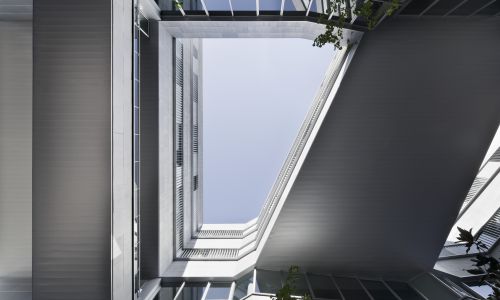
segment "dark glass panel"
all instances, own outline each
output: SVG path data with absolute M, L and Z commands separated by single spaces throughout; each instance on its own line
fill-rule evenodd
M 339 287 L 342 293 L 346 300 L 371 300 L 357 280 L 357 279 L 352 278 L 340 277 L 335 277 L 335 280 Z
M 212 283 L 207 293 L 206 300 L 227 300 L 229 296 L 231 285 L 231 283 Z
M 330 277 L 326 276 L 316 275 L 308 275 L 308 278 L 316 298 L 331 299 L 342 299 L 339 292 L 333 283 Z
M 258 291 L 264 293 L 270 293 L 274 294 L 277 290 L 281 288 L 282 286 L 281 272 L 277 271 L 276 271 L 257 270 L 257 283 Z
M 383 283 L 379 281 L 367 280 L 361 280 L 361 281 L 364 286 L 369 292 L 374 299 L 375 300 L 398 300 L 391 292 Z
M 423 300 L 423 298 L 412 288 L 406 283 L 404 282 L 399 282 L 387 281 L 387 283 L 392 290 L 403 300 Z

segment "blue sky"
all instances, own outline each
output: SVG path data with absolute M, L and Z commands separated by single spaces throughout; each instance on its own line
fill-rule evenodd
M 244 223 L 257 216 L 272 186 L 305 117 L 334 53 L 333 47 L 329 46 L 321 48 L 312 47 L 312 41 L 301 39 L 204 39 L 203 45 L 203 171 L 204 223 Z

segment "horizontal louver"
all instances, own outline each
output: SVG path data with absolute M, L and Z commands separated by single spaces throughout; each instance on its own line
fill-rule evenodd
M 495 153 L 494 153 L 490 159 L 490 161 L 494 161 L 499 162 L 500 160 L 500 149 L 499 147 Z
M 488 246 L 486 247 L 490 248 L 497 242 L 500 237 L 500 209 L 497 210 L 497 211 L 492 217 L 486 224 L 483 228 L 481 233 L 478 239 L 482 241 Z
M 198 175 L 195 175 L 193 178 L 193 191 L 196 191 L 198 188 Z
M 199 145 L 198 140 L 199 142 L 198 135 L 198 125 L 196 124 L 194 124 L 193 129 L 193 151 L 194 153 L 198 153 L 198 147 Z
M 189 260 L 203 260 L 207 259 L 214 260 L 233 260 L 238 258 L 239 249 L 184 249 L 181 254 L 179 258 Z
M 183 162 L 184 156 L 183 149 L 184 133 L 183 118 L 184 102 L 183 104 L 184 96 L 184 91 L 183 86 L 184 82 L 183 77 L 183 46 L 180 42 L 176 41 L 176 54 L 175 77 L 175 118 L 176 122 L 175 133 L 175 158 L 176 162 L 175 183 L 175 214 L 176 236 L 175 241 L 177 250 L 183 249 L 184 232 L 183 228 L 184 220 L 184 208 L 183 169 Z
M 197 235 L 198 238 L 242 238 L 243 236 L 243 230 L 200 230 Z
M 179 124 L 178 122 L 177 126 L 177 130 L 176 134 L 177 138 L 176 156 L 176 160 L 177 166 L 182 166 L 183 164 L 183 124 L 181 123 Z
M 474 199 L 475 199 L 478 194 L 482 189 L 488 180 L 488 178 L 478 177 L 476 177 L 464 201 L 462 207 L 461 211 L 462 210 Z

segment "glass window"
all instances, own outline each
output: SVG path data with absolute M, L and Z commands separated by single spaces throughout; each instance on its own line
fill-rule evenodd
M 236 285 L 233 297 L 233 300 L 238 300 L 253 292 L 253 269 L 252 271 L 248 273 L 236 281 Z
M 491 294 L 493 294 L 493 289 L 489 286 L 486 284 L 482 284 L 482 285 L 478 283 L 473 283 L 475 284 L 468 284 L 466 285 L 476 293 L 485 298 L 486 298 Z
M 275 294 L 282 286 L 281 272 L 277 271 L 276 271 L 257 270 L 257 290 L 258 292 Z
M 134 107 L 137 107 L 138 109 L 140 102 L 139 104 L 140 98 L 140 87 L 138 79 L 135 79 L 134 82 L 134 98 L 133 103 L 134 101 Z
M 159 292 L 156 299 L 159 300 L 173 300 L 173 299 L 175 296 L 178 289 L 179 288 L 173 287 L 162 287 Z
M 310 293 L 304 274 L 300 274 L 300 272 L 297 276 L 296 280 L 295 285 L 296 296 L 302 296 L 306 294 L 310 294 Z M 288 272 L 285 272 L 283 277 L 283 281 L 285 281 L 288 275 Z
M 229 0 L 204 0 L 205 3 L 208 11 L 230 11 L 230 9 Z
M 201 300 L 207 284 L 205 283 L 186 283 L 186 284 L 182 290 L 181 293 L 177 299 L 178 300 Z
M 138 108 L 134 108 L 134 133 L 139 133 L 139 128 L 140 116 L 140 112 Z
M 135 139 L 134 140 L 134 162 L 139 162 L 140 160 L 140 149 L 139 136 L 135 135 L 134 134 Z
M 333 283 L 330 277 L 326 276 L 316 275 L 312 275 L 308 274 L 308 278 L 314 293 L 315 298 L 332 299 L 342 299 L 339 292 Z
M 312 1 L 310 9 L 310 13 L 311 12 L 323 13 L 323 4 L 322 0 L 309 0 Z M 306 1 L 307 5 L 309 5 L 309 1 L 307 0 Z
M 423 298 L 412 288 L 406 283 L 404 282 L 400 282 L 386 281 L 389 286 L 401 299 L 406 300 L 423 300 Z
M 203 11 L 203 6 L 200 0 L 188 0 L 184 1 L 179 1 L 177 2 L 182 3 L 184 11 Z
M 334 278 L 346 300 L 370 300 L 369 296 L 366 293 L 360 284 L 357 279 L 352 278 L 340 277 L 336 277 Z
M 206 300 L 227 300 L 229 296 L 231 285 L 231 283 L 211 283 L 210 287 L 207 293 Z
M 281 9 L 281 0 L 263 0 L 259 2 L 259 10 L 262 11 L 280 11 Z
M 304 2 L 303 0 L 285 0 L 284 11 L 306 11 L 307 7 Z M 308 0 L 304 0 L 306 1 Z
M 138 52 L 134 52 L 135 55 L 134 60 L 134 79 L 139 80 L 140 76 L 139 60 L 139 56 Z
M 140 162 L 136 162 L 135 164 L 134 162 L 134 188 L 136 189 L 140 189 Z
M 387 288 L 383 283 L 379 281 L 367 280 L 361 280 L 361 281 L 364 286 L 369 292 L 375 300 L 397 300 L 397 299 Z
M 233 6 L 233 11 L 251 11 L 255 12 L 256 10 L 256 1 L 254 0 L 231 0 L 232 8 Z

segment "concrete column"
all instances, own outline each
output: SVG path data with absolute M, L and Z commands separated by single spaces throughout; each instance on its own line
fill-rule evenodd
M 183 47 L 183 55 L 184 89 L 183 87 L 184 95 L 183 113 L 184 119 L 184 158 L 183 162 L 184 170 L 184 237 L 184 244 L 189 243 L 192 233 L 192 179 L 193 175 L 192 170 L 192 98 L 191 94 L 192 92 L 192 39 L 182 39 Z
M 112 208 L 113 226 L 112 257 L 113 261 L 112 268 L 113 299 L 117 300 L 126 299 L 132 299 L 133 263 L 133 235 L 132 228 L 133 224 L 132 199 L 133 188 L 132 183 L 132 51 L 132 15 L 133 7 L 132 0 L 112 0 L 113 9 L 112 18 L 113 25 L 112 30 L 112 97 L 113 109 L 112 114 L 113 126 L 112 133 L 113 143 L 112 154 L 113 158 L 112 162 L 113 200 Z
M 158 113 L 159 117 L 158 121 L 159 129 L 159 164 L 158 168 L 159 174 L 159 236 L 162 236 L 159 240 L 159 270 L 162 275 L 172 261 L 174 253 L 172 240 L 174 240 L 174 180 L 173 176 L 174 172 L 174 129 L 173 124 L 174 120 L 173 93 L 173 64 L 174 58 L 173 39 L 167 30 L 164 22 L 160 22 L 158 26 L 159 52 L 163 54 L 158 57 L 159 71 L 159 109 Z

